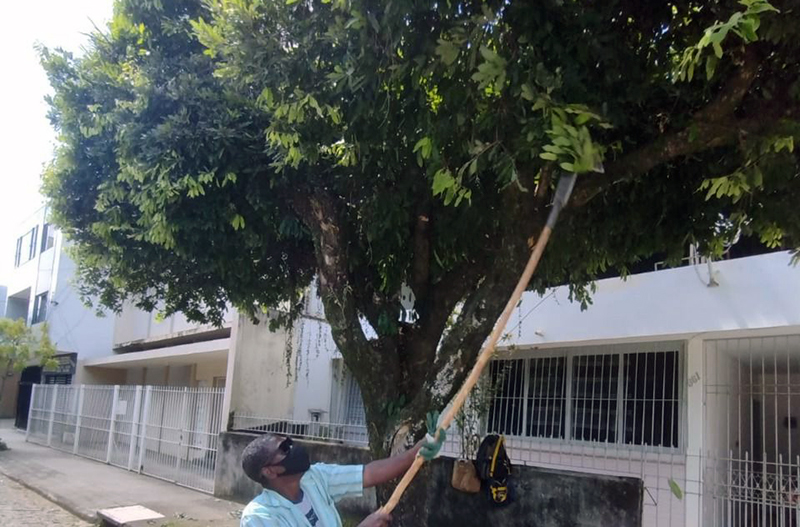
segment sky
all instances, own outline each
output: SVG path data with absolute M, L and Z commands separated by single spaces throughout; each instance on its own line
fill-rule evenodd
M 55 134 L 47 118 L 47 106 L 43 98 L 51 92 L 47 79 L 40 65 L 34 46 L 39 43 L 49 47 L 61 47 L 79 55 L 88 41 L 86 34 L 93 30 L 93 23 L 103 29 L 111 17 L 113 9 L 113 0 L 34 0 L 26 2 L 8 2 L 3 8 L 5 25 L 0 33 L 0 47 L 3 51 L 2 76 L 0 83 L 0 209 L 0 285 L 5 285 L 13 268 L 13 256 L 18 225 L 44 203 L 39 193 L 41 173 L 44 165 L 51 159 L 55 142 Z

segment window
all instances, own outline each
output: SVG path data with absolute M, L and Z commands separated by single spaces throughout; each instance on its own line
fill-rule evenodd
M 53 226 L 48 223 L 44 223 L 42 231 L 42 236 L 40 252 L 43 252 L 53 247 L 54 243 L 54 239 L 55 235 Z
M 38 228 L 37 224 L 30 232 L 30 239 L 28 249 L 28 260 L 33 259 L 36 255 L 37 246 Z
M 679 432 L 680 384 L 679 351 L 640 351 L 590 354 L 583 351 L 572 351 L 557 356 L 495 361 L 491 362 L 489 375 L 492 383 L 493 399 L 487 418 L 488 431 L 509 435 L 570 441 L 580 441 L 677 448 Z
M 340 424 L 366 426 L 365 408 L 360 389 L 354 377 L 346 367 L 341 359 L 334 359 L 333 364 L 333 371 L 334 373 L 332 399 L 333 403 L 331 419 Z
M 47 309 L 47 305 L 48 301 L 47 299 L 48 293 L 46 292 L 41 294 L 40 294 L 35 297 L 33 315 L 32 320 L 32 324 L 46 321 Z
M 15 253 L 14 266 L 17 267 L 21 264 L 21 258 L 23 241 L 23 237 L 17 238 Z
M 24 235 L 18 238 L 17 241 L 15 253 L 15 268 L 34 258 L 35 257 L 37 248 L 36 241 L 38 233 L 38 225 Z

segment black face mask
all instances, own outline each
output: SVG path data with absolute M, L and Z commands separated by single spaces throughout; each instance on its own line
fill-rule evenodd
M 276 465 L 284 467 L 285 471 L 281 475 L 294 475 L 306 472 L 310 467 L 310 461 L 308 453 L 303 446 L 291 444 L 285 458 Z

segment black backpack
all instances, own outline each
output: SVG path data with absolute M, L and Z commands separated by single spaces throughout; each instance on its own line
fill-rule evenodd
M 504 436 L 496 434 L 489 434 L 484 438 L 479 447 L 475 461 L 475 465 L 478 476 L 481 480 L 488 497 L 493 504 L 497 506 L 507 505 L 513 501 L 513 496 L 510 478 L 512 471 L 512 465 L 504 446 Z

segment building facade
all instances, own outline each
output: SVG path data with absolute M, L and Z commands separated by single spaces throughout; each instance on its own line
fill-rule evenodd
M 106 354 L 110 350 L 113 332 L 113 317 L 98 317 L 93 309 L 84 305 L 74 281 L 76 266 L 67 253 L 67 244 L 60 232 L 48 222 L 47 207 L 42 207 L 25 219 L 18 227 L 14 246 L 7 251 L 13 259 L 14 267 L 7 281 L 7 297 L 3 314 L 8 318 L 25 320 L 28 325 L 36 328 L 47 322 L 50 337 L 56 349 L 58 366 L 46 371 L 34 363 L 14 379 L 3 409 L 5 416 L 17 415 L 19 427 L 25 425 L 31 386 L 36 383 L 55 384 L 69 384 L 74 382 L 77 371 L 77 362 Z

